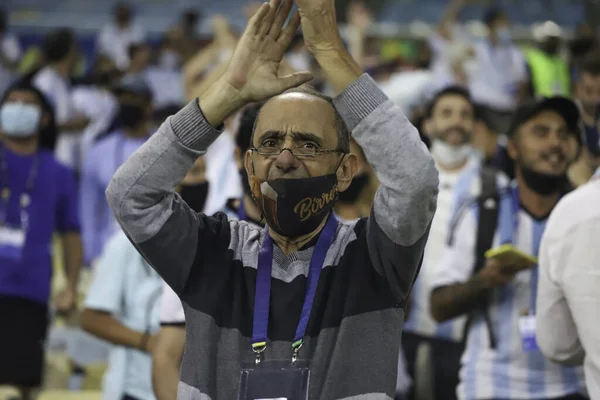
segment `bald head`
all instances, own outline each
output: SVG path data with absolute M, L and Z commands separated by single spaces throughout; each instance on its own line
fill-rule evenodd
M 312 134 L 318 138 L 322 149 L 336 149 L 346 153 L 350 152 L 349 143 L 349 133 L 343 120 L 335 108 L 331 98 L 323 95 L 309 87 L 300 87 L 288 91 L 271 99 L 263 106 L 257 119 L 252 142 L 255 147 L 259 146 L 265 133 L 273 131 Z

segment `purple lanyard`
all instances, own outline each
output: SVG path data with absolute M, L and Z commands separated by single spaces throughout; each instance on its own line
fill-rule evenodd
M 257 271 L 255 294 L 253 327 L 252 342 L 252 348 L 256 355 L 256 364 L 260 364 L 260 354 L 266 349 L 270 299 L 271 278 L 273 257 L 273 242 L 267 227 L 262 247 L 259 253 Z M 337 229 L 338 223 L 336 217 L 331 214 L 317 241 L 310 263 L 305 297 L 300 318 L 292 346 L 294 354 L 293 361 L 297 359 L 297 354 L 302 345 L 310 315 L 322 267 L 329 248 L 333 242 Z
M 238 217 L 239 220 L 243 221 L 247 221 L 248 219 L 247 213 L 244 206 L 244 201 L 243 196 L 240 201 L 240 204 L 237 211 Z

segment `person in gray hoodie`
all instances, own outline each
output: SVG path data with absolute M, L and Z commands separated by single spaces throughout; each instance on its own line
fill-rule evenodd
M 294 1 L 273 0 L 262 5 L 251 19 L 236 48 L 226 72 L 203 95 L 166 120 L 157 131 L 117 172 L 107 190 L 107 199 L 129 239 L 181 299 L 186 314 L 186 341 L 178 393 L 178 400 L 279 398 L 296 399 L 392 399 L 396 388 L 397 364 L 406 303 L 418 271 L 436 203 L 438 176 L 434 163 L 415 128 L 348 54 L 338 33 L 333 0 L 296 0 L 299 10 L 283 28 Z M 194 212 L 175 192 L 175 185 L 221 132 L 224 119 L 245 105 L 268 99 L 257 120 L 250 149 L 244 157 L 252 193 L 268 225 L 263 229 L 218 213 L 212 216 Z M 347 223 L 338 221 L 332 211 L 339 194 L 348 188 L 357 170 L 356 156 L 349 151 L 350 131 L 372 165 L 381 184 L 375 196 L 370 217 Z M 332 99 L 300 86 L 311 79 L 310 73 L 302 72 L 280 77 L 278 71 L 283 55 L 301 23 L 306 46 L 320 64 L 338 95 Z

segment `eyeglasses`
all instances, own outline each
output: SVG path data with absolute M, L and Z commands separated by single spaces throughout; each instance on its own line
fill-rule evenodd
M 251 151 L 255 151 L 259 154 L 263 156 L 277 156 L 281 154 L 284 150 L 287 150 L 295 156 L 298 157 L 313 157 L 320 154 L 331 153 L 338 153 L 343 151 L 341 150 L 320 150 L 314 147 L 304 147 L 304 146 L 292 148 L 282 148 L 279 146 L 266 146 L 262 145 L 257 148 L 251 148 Z

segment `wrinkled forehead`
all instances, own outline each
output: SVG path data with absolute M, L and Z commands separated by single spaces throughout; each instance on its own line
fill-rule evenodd
M 323 147 L 332 148 L 337 147 L 337 137 L 335 111 L 332 105 L 325 100 L 309 94 L 301 93 L 288 93 L 273 98 L 262 108 L 256 123 L 253 142 L 255 146 L 260 145 L 261 139 L 272 134 L 276 133 L 288 140 L 287 136 L 292 140 L 295 133 L 304 133 L 313 135 L 320 139 Z

